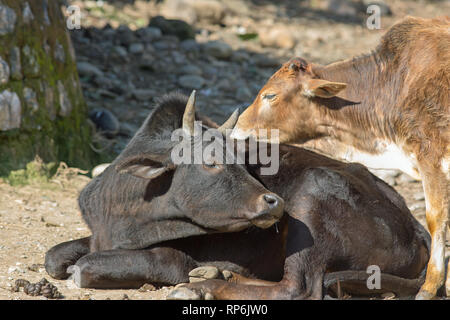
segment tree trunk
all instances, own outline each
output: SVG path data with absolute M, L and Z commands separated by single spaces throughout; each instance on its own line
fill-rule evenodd
M 90 148 L 91 130 L 87 122 L 87 111 L 77 73 L 75 56 L 59 1 L 53 0 L 0 0 L 0 176 L 7 174 L 10 170 L 22 168 L 38 154 L 44 161 L 66 161 L 69 165 L 85 168 L 91 165 L 95 156 Z

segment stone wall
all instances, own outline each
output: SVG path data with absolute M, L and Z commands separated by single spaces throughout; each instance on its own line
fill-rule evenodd
M 63 160 L 74 166 L 86 167 L 91 164 L 94 156 L 89 146 L 90 138 L 90 126 L 86 123 L 87 113 L 76 69 L 75 55 L 71 44 L 69 32 L 58 1 L 54 0 L 0 0 L 0 175 L 6 175 L 10 170 L 22 167 L 36 155 L 47 161 Z

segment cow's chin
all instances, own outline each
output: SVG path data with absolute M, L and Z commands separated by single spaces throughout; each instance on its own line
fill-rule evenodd
M 280 220 L 272 216 L 269 217 L 259 218 L 252 220 L 252 224 L 257 227 L 262 229 L 266 229 L 270 227 Z
M 246 220 L 245 221 L 237 222 L 224 226 L 218 227 L 220 228 L 215 228 L 217 232 L 223 232 L 221 233 L 228 232 L 238 232 L 246 229 L 253 225 L 250 221 Z

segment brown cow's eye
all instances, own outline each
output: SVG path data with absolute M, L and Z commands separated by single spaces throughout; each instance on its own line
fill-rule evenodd
M 266 94 L 262 97 L 264 98 L 262 99 L 271 100 L 276 97 L 276 94 Z

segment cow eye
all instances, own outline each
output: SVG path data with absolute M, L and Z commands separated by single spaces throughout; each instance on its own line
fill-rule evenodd
M 211 169 L 219 169 L 219 165 L 215 162 L 205 162 L 204 165 L 204 167 Z
M 266 94 L 262 97 L 264 98 L 262 99 L 271 100 L 276 97 L 276 94 Z

